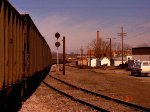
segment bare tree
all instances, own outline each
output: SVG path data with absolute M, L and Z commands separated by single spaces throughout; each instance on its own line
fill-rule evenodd
M 121 43 L 117 42 L 114 42 L 112 46 L 113 51 L 114 50 L 117 50 L 118 51 L 122 49 L 121 47 Z M 131 46 L 125 43 L 124 44 L 124 50 L 128 50 L 132 48 Z
M 92 48 L 95 52 L 95 57 L 97 58 L 101 58 L 107 56 L 105 57 L 110 57 L 110 45 L 109 41 L 105 41 L 102 39 L 100 39 L 100 45 L 97 45 L 97 43 L 96 39 L 93 39 L 91 43 L 88 44 L 88 48 Z M 122 44 L 118 42 L 114 42 L 113 44 L 112 42 L 112 52 L 114 50 L 121 51 L 122 50 L 121 45 Z M 130 50 L 132 47 L 130 45 L 126 44 L 124 44 L 124 50 Z M 98 47 L 99 46 L 101 47 Z
M 124 46 L 124 50 L 129 50 L 133 48 L 129 45 L 125 43 Z
M 92 48 L 95 52 L 95 57 L 97 58 L 101 58 L 105 56 L 109 56 L 109 52 L 110 52 L 109 48 L 110 46 L 108 41 L 103 41 L 105 40 L 100 39 L 100 45 L 97 45 L 97 43 L 96 39 L 92 39 L 94 40 L 90 43 L 89 42 L 88 49 L 89 47 Z

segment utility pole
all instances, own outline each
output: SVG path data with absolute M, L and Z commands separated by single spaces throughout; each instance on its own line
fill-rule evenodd
M 63 38 L 63 75 L 65 75 L 65 35 Z
M 123 31 L 123 27 L 121 27 L 121 33 L 118 33 L 118 36 L 120 36 L 122 41 L 122 66 L 123 64 L 123 56 L 124 52 L 123 48 L 124 48 L 123 44 L 123 40 L 124 36 L 128 36 L 126 35 L 128 34 Z
M 83 67 L 83 50 L 82 45 L 80 51 L 81 49 L 81 61 Z
M 106 38 L 110 40 L 110 64 L 112 67 L 112 47 L 111 49 L 112 43 L 112 39 L 116 39 L 114 38 Z
M 90 59 L 89 64 L 91 68 L 91 47 L 90 49 Z

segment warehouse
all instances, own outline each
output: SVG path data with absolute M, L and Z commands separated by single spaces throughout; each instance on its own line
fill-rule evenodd
M 150 47 L 138 47 L 136 48 L 132 48 L 132 59 L 135 60 L 148 61 L 150 61 Z

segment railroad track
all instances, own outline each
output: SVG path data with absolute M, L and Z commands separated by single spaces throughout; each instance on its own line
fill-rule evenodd
M 43 83 L 47 86 L 60 93 L 66 96 L 67 97 L 71 98 L 73 100 L 90 107 L 95 110 L 104 112 L 115 111 L 113 112 L 120 111 L 131 112 L 138 111 L 143 112 L 141 111 L 148 112 L 150 111 L 150 109 L 148 108 L 147 108 L 134 104 L 122 101 L 122 100 L 115 99 L 111 97 L 106 96 L 101 94 L 90 91 L 76 86 L 68 83 L 52 76 L 50 75 L 49 75 L 50 77 L 51 78 L 46 81 L 43 81 Z

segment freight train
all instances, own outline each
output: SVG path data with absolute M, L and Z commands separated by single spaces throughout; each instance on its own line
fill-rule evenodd
M 51 51 L 49 47 L 44 38 L 39 31 L 29 15 L 27 14 L 21 14 L 6 0 L 0 0 L 0 111 L 5 111 L 6 108 L 8 108 L 8 104 L 14 100 L 20 100 L 20 96 L 21 98 L 28 90 L 32 88 L 33 83 L 37 83 L 38 79 L 45 76 L 48 73 L 51 66 Z

